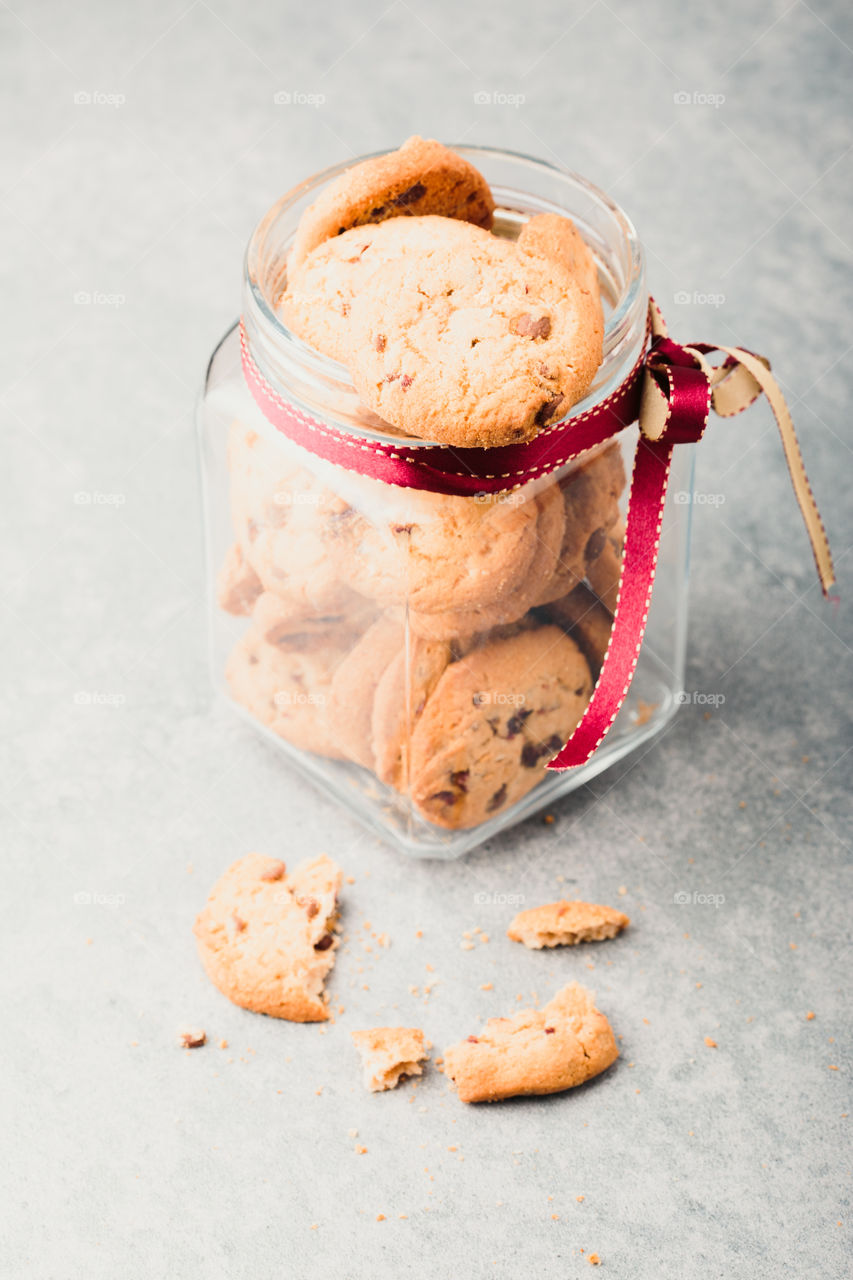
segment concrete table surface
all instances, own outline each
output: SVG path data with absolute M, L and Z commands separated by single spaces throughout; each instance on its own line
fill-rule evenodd
M 508 1277 L 587 1276 L 591 1252 L 611 1277 L 842 1276 L 849 1258 L 850 696 L 851 111 L 853 23 L 843 0 L 634 6 L 618 0 L 505 8 L 485 3 L 239 4 L 231 0 L 155 0 L 143 6 L 11 0 L 0 9 L 6 146 L 2 177 L 3 680 L 0 816 L 3 826 L 3 1277 Z M 724 698 L 687 705 L 655 745 L 557 806 L 553 826 L 535 818 L 458 864 L 409 863 L 331 806 L 207 694 L 193 407 L 210 351 L 238 311 L 242 249 L 255 222 L 282 191 L 319 168 L 415 133 L 526 150 L 589 175 L 629 209 L 647 246 L 651 286 L 678 337 L 740 344 L 770 355 L 789 399 L 838 563 L 842 604 L 823 604 L 768 407 L 711 427 L 698 455 L 698 490 L 724 500 L 696 506 L 688 690 Z M 234 1009 L 203 978 L 190 927 L 213 879 L 234 858 L 255 848 L 294 860 L 326 849 L 352 876 L 332 994 L 345 1011 L 326 1029 L 278 1023 Z M 592 986 L 621 1039 L 621 1061 L 593 1085 L 551 1099 L 465 1109 L 434 1069 L 419 1087 L 373 1097 L 362 1090 L 348 1032 L 379 1021 L 420 1024 L 438 1048 L 574 977 Z M 509 894 L 531 904 L 566 894 L 619 904 L 633 917 L 630 932 L 607 946 L 536 955 L 505 940 Z M 201 1024 L 211 1043 L 192 1054 L 176 1048 L 177 1030 Z M 390 950 L 366 950 L 364 920 L 393 940 Z M 476 925 L 491 936 L 469 952 L 459 942 Z

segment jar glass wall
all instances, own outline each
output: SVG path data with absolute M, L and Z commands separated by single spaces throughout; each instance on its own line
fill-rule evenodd
M 630 694 L 613 728 L 586 766 L 558 774 L 544 768 L 569 735 L 591 695 L 612 621 L 636 426 L 550 474 L 505 494 L 450 497 L 388 485 L 330 464 L 289 441 L 268 422 L 245 385 L 237 327 L 227 334 L 211 359 L 199 415 L 210 595 L 210 658 L 214 685 L 294 765 L 405 853 L 456 857 L 582 784 L 648 739 L 673 715 L 683 683 L 692 448 L 677 449 L 662 528 L 659 564 L 646 635 Z M 626 378 L 645 346 L 647 303 L 640 246 L 630 221 L 605 195 L 578 177 L 527 157 L 486 148 L 458 148 L 489 180 L 496 202 L 495 233 L 513 238 L 528 217 L 545 211 L 570 215 L 596 256 L 605 310 L 604 359 L 590 392 L 570 416 L 595 406 Z M 431 446 L 403 436 L 363 407 L 345 368 L 312 350 L 282 325 L 275 308 L 286 279 L 286 253 L 303 210 L 342 165 L 300 185 L 271 209 L 254 233 L 246 258 L 243 317 L 247 347 L 262 376 L 289 405 L 358 439 L 405 443 L 408 453 Z

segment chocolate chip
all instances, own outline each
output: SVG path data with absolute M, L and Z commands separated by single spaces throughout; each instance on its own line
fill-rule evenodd
M 464 794 L 467 793 L 467 786 L 469 778 L 469 770 L 460 770 L 451 773 L 451 784 Z
M 397 207 L 404 207 L 421 199 L 427 191 L 424 183 L 418 182 L 392 199 L 391 203 Z
M 507 723 L 507 739 L 511 739 L 516 736 L 522 730 L 524 723 L 532 713 L 530 710 L 521 710 L 511 717 Z
M 498 791 L 493 794 L 487 805 L 487 812 L 493 812 L 505 803 L 507 792 L 507 788 L 506 784 L 502 784 Z
M 510 320 L 510 332 L 518 336 L 525 337 L 535 340 L 541 338 L 547 338 L 551 331 L 551 320 L 547 315 L 536 318 L 529 313 L 520 313 Z
M 546 1027 L 544 1028 L 545 1034 L 554 1034 L 555 1032 L 555 1028 L 553 1027 Z
M 412 383 L 413 379 L 409 374 L 403 374 L 400 380 L 402 389 L 406 391 Z
M 434 794 L 430 798 L 431 800 L 445 805 L 454 803 L 456 799 L 454 791 L 444 790 Z
M 332 945 L 333 939 L 330 934 L 325 934 L 314 946 L 314 950 L 321 952 L 327 950 Z
M 398 524 L 392 526 L 393 533 L 400 533 L 410 534 L 415 525 L 411 524 Z
M 586 563 L 589 564 L 598 559 L 602 552 L 606 543 L 606 530 L 601 526 L 591 534 L 587 542 L 584 554 Z
M 286 864 L 282 861 L 278 860 L 261 873 L 260 880 L 271 882 L 281 880 L 285 874 L 286 870 Z
M 467 1036 L 467 1041 L 474 1044 L 479 1043 L 478 1038 L 472 1035 Z
M 386 206 L 382 205 L 375 208 L 371 210 L 371 218 L 379 218 L 387 212 Z
M 521 763 L 524 768 L 533 768 L 538 764 L 539 758 L 539 752 L 537 747 L 534 743 L 526 742 L 522 750 L 521 757 Z
M 535 423 L 540 426 L 545 424 L 556 415 L 565 400 L 564 394 L 556 394 L 542 404 L 535 417 Z
M 378 334 L 375 340 L 375 349 L 379 352 L 383 352 L 386 348 L 387 340 L 386 335 L 382 334 Z

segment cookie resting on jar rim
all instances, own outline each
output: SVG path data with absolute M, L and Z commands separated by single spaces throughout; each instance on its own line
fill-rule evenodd
M 261 220 L 246 251 L 242 315 L 212 355 L 198 414 L 209 578 L 210 662 L 215 689 L 293 767 L 373 830 L 412 856 L 456 857 L 555 801 L 645 743 L 670 720 L 683 698 L 693 454 L 712 415 L 730 418 L 764 394 L 773 412 L 825 595 L 834 583 L 832 560 L 787 408 L 766 359 L 740 348 L 676 343 L 646 289 L 642 247 L 629 217 L 605 193 L 577 175 L 531 157 L 491 148 L 450 147 L 415 136 L 398 149 L 321 172 L 282 197 Z

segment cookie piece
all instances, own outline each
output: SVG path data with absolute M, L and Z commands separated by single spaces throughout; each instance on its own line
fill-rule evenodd
M 437 825 L 453 829 L 473 827 L 513 805 L 541 780 L 547 762 L 557 754 L 577 724 L 591 696 L 592 681 L 588 665 L 576 643 L 556 626 L 547 625 L 490 641 L 448 666 L 438 681 L 412 731 L 410 742 L 410 795 L 420 814 Z
M 600 293 L 597 266 L 593 255 L 570 218 L 551 213 L 533 215 L 520 230 L 517 242 L 520 248 L 555 261 L 575 277 L 582 289 L 600 302 Z
M 401 1027 L 378 1027 L 367 1030 L 351 1032 L 351 1037 L 362 1059 L 365 1087 L 373 1092 L 393 1089 L 405 1078 L 422 1074 L 421 1062 L 428 1057 L 424 1045 L 424 1035 L 421 1029 Z
M 322 354 L 343 363 L 347 362 L 350 343 L 351 313 L 354 298 L 371 287 L 372 275 L 378 266 L 429 245 L 438 248 L 457 241 L 463 249 L 467 245 L 464 224 L 437 215 L 409 218 L 394 218 L 388 221 L 354 228 L 322 243 L 297 265 L 291 262 L 285 290 L 276 304 L 277 313 L 291 331 Z
M 508 503 L 492 496 L 455 497 L 409 492 L 406 518 L 391 524 L 362 520 L 351 536 L 347 579 L 354 588 L 383 606 L 405 605 L 415 612 L 439 612 L 451 609 L 477 608 L 515 589 L 524 579 L 536 554 L 540 508 L 534 498 Z
M 552 581 L 557 568 L 564 539 L 565 521 L 565 505 L 559 485 L 553 484 L 540 491 L 535 499 L 513 493 L 502 496 L 503 503 L 533 502 L 538 510 L 534 554 L 520 582 L 505 591 L 493 594 L 476 607 L 467 609 L 453 608 L 425 614 L 414 607 L 409 611 L 410 628 L 417 635 L 433 640 L 451 640 L 485 633 L 496 627 L 504 627 L 524 617 Z
M 342 872 L 326 855 L 303 863 L 289 876 L 281 860 L 255 853 L 237 860 L 216 883 L 193 927 L 200 956 L 208 977 L 230 1001 L 248 1010 L 298 1022 L 317 1022 L 329 1018 L 322 984 L 334 963 L 336 906 Z
M 449 219 L 460 219 L 485 228 L 491 228 L 494 206 L 490 189 L 482 175 L 464 158 L 436 141 L 411 136 L 397 151 L 366 160 L 347 170 L 327 186 L 301 216 L 289 261 L 289 271 L 294 272 L 316 246 L 357 226 L 393 218 L 437 214 Z
M 353 300 L 350 349 L 347 362 L 357 389 L 369 407 L 383 419 L 414 436 L 462 447 L 491 447 L 529 440 L 547 423 L 558 420 L 585 394 L 601 361 L 604 324 L 600 305 L 560 264 L 526 251 L 477 227 L 466 225 L 467 248 L 455 241 L 439 251 L 432 244 L 375 269 L 370 288 Z
M 216 597 L 220 608 L 226 612 L 239 616 L 249 614 L 263 589 L 259 578 L 245 558 L 239 544 L 235 543 L 230 547 L 217 578 L 216 589 Z
M 334 759 L 345 758 L 338 742 L 336 728 L 329 715 L 332 675 L 347 651 L 331 642 L 315 643 L 309 651 L 289 651 L 265 642 L 257 630 L 252 627 L 238 642 L 227 661 L 225 675 L 232 697 L 263 725 L 295 746 Z
M 383 614 L 369 628 L 337 668 L 331 682 L 330 721 L 334 726 L 339 746 L 348 758 L 367 768 L 374 768 L 374 758 L 372 724 L 377 687 L 392 662 L 400 656 L 405 640 L 405 630 L 401 621 Z
M 619 498 L 627 481 L 620 446 L 614 443 L 595 455 L 590 461 L 575 468 L 559 481 L 565 504 L 565 518 L 563 542 L 555 571 L 538 598 L 537 604 L 549 603 L 566 595 L 584 579 L 590 566 L 602 553 L 610 530 L 619 519 Z
M 538 613 L 546 620 L 556 623 L 574 639 L 587 659 L 594 679 L 598 678 L 609 643 L 614 617 L 601 601 L 583 582 L 566 596 L 543 607 Z
M 507 930 L 507 936 L 533 950 L 563 945 L 572 946 L 582 942 L 603 940 L 613 938 L 631 922 L 626 914 L 607 906 L 576 901 L 563 900 L 526 910 L 517 914 Z
M 601 554 L 587 566 L 587 577 L 593 589 L 612 614 L 616 612 L 621 574 L 625 526 L 624 522 L 620 522 L 609 530 Z
M 618 1058 L 618 1049 L 607 1017 L 596 1009 L 592 993 L 572 982 L 540 1010 L 524 1010 L 511 1017 L 490 1019 L 481 1032 L 448 1048 L 444 1054 L 444 1072 L 454 1082 L 460 1099 L 466 1103 L 498 1100 L 521 1095 L 544 1095 L 562 1091 L 583 1083 L 607 1069 Z

